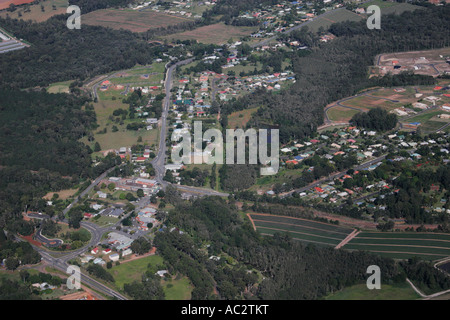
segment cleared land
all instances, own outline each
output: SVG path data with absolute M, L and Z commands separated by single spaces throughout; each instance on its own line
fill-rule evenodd
M 192 30 L 167 36 L 165 38 L 169 40 L 179 39 L 180 40 L 197 40 L 198 42 L 210 44 L 224 44 L 231 38 L 235 41 L 242 37 L 248 36 L 253 32 L 257 30 L 257 27 L 239 27 L 228 25 L 223 24 L 225 23 L 219 23 L 215 24 L 202 27 Z
M 194 21 L 194 19 L 180 17 L 163 13 L 144 11 L 140 12 L 135 10 L 123 9 L 102 9 L 104 10 L 99 10 L 86 14 L 81 17 L 83 23 L 90 25 L 95 25 L 117 29 L 125 29 L 134 32 L 144 32 L 150 29 L 161 27 L 166 27 L 170 25 L 175 25 L 183 22 Z
M 307 24 L 308 30 L 315 32 L 317 32 L 321 26 L 326 30 L 334 23 L 346 21 L 362 21 L 363 17 L 351 11 L 344 9 L 346 10 L 341 10 L 331 13 L 325 17 L 320 17 L 310 23 Z
M 352 109 L 350 109 L 337 106 L 339 107 L 334 107 L 330 109 L 327 113 L 330 120 L 333 121 L 348 121 L 359 111 Z
M 2 4 L 5 3 L 9 3 L 13 2 L 17 4 L 22 3 L 31 3 L 27 6 L 23 6 L 19 7 L 13 12 L 4 11 L 0 12 L 0 17 L 5 18 L 7 15 L 12 18 L 15 19 L 32 20 L 38 22 L 46 21 L 46 20 L 55 15 L 61 14 L 65 14 L 68 6 L 68 0 L 46 0 L 41 2 L 37 4 L 32 4 L 30 0 L 13 0 L 15 1 L 7 0 L 0 0 L 0 10 L 3 9 Z M 43 11 L 41 6 L 45 9 Z
M 246 124 L 250 120 L 252 113 L 256 112 L 259 108 L 253 108 L 249 109 L 244 110 L 231 113 L 228 117 L 228 126 L 233 129 L 236 128 L 245 128 Z
M 344 246 L 344 249 L 368 251 L 396 259 L 406 259 L 417 256 L 427 260 L 435 260 L 450 256 L 450 234 L 432 233 L 411 233 L 407 232 L 403 233 L 362 232 Z
M 249 216 L 256 229 L 263 235 L 272 235 L 278 232 L 282 233 L 287 232 L 292 236 L 292 238 L 303 242 L 335 247 L 351 233 L 353 229 L 305 219 L 264 214 L 257 214 L 251 213 Z
M 65 200 L 71 197 L 76 193 L 78 189 L 66 189 L 64 190 L 63 190 L 55 192 L 50 192 L 46 194 L 43 198 L 47 200 L 51 200 L 54 194 L 58 194 L 59 197 L 57 198 L 60 199 Z
M 0 0 L 0 10 L 8 8 L 8 7 L 12 4 L 18 5 L 32 2 L 35 0 Z
M 112 268 L 106 270 L 115 278 L 115 285 L 118 289 L 122 290 L 124 284 L 128 283 L 132 283 L 134 281 L 141 281 L 141 277 L 148 270 L 148 265 L 157 266 L 163 264 L 163 257 L 156 255 L 146 257 L 127 262 L 124 262 L 117 266 L 113 266 Z
M 117 266 L 114 266 L 107 271 L 114 277 L 115 281 L 114 285 L 118 290 L 123 290 L 124 284 L 136 281 L 140 282 L 143 274 L 147 271 L 149 265 L 156 267 L 162 267 L 163 263 L 163 257 L 156 255 L 153 255 L 127 262 L 124 262 Z M 162 280 L 161 284 L 166 295 L 166 300 L 188 300 L 190 299 L 193 288 L 188 278 L 184 277 L 166 280 Z
M 403 71 L 412 71 L 417 74 L 427 75 L 435 77 L 446 72 L 450 72 L 450 64 L 446 63 L 446 58 L 450 57 L 450 48 L 444 48 L 440 49 L 420 51 L 401 52 L 385 54 L 380 55 L 377 59 L 376 64 L 379 68 L 379 74 L 383 75 L 388 73 L 397 74 Z M 393 69 L 395 65 L 397 69 Z

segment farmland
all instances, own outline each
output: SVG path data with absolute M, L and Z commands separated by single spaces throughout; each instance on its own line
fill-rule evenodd
M 90 25 L 94 25 L 113 28 L 111 29 L 125 29 L 134 32 L 144 32 L 152 28 L 165 27 L 178 24 L 184 22 L 194 21 L 194 19 L 174 16 L 158 12 L 140 11 L 125 9 L 104 9 L 88 13 L 82 16 L 83 23 Z
M 18 5 L 29 3 L 34 1 L 32 0 L 0 0 L 0 10 L 8 8 L 11 4 Z
M 311 22 L 307 24 L 309 31 L 317 32 L 321 26 L 326 30 L 334 23 L 346 21 L 361 21 L 363 18 L 359 15 L 351 11 L 347 10 L 340 10 L 330 14 L 325 17 L 320 17 Z
M 5 1 L 4 0 L 0 0 L 0 9 L 6 8 L 9 4 L 10 3 L 21 4 L 25 3 L 30 3 L 30 4 L 26 6 L 22 6 L 17 8 L 14 12 L 2 11 L 0 13 L 0 17 L 5 18 L 8 16 L 14 19 L 33 20 L 31 21 L 41 22 L 45 21 L 51 17 L 55 15 L 61 14 L 65 14 L 68 6 L 68 0 L 46 0 L 39 3 L 31 3 L 32 1 L 26 0 L 17 0 L 13 1 L 9 0 Z M 5 8 L 3 4 L 8 4 Z
M 397 74 L 405 70 L 414 71 L 414 73 L 419 74 L 427 75 L 435 77 L 450 71 L 450 65 L 446 63 L 446 59 L 450 54 L 450 48 L 444 48 L 440 49 L 420 51 L 400 52 L 379 55 L 376 64 L 378 66 L 380 74 L 383 75 L 388 73 Z
M 165 37 L 166 39 L 171 40 L 177 39 L 182 40 L 197 40 L 198 42 L 210 44 L 222 44 L 227 42 L 231 38 L 234 40 L 238 40 L 239 38 L 244 37 L 249 35 L 258 29 L 255 27 L 239 27 L 228 25 L 223 24 L 225 23 L 218 23 L 216 24 L 210 25 L 202 27 L 192 30 L 180 33 L 173 34 Z
M 420 257 L 426 260 L 435 260 L 450 256 L 450 235 L 438 233 L 410 233 L 406 232 L 402 233 L 363 232 L 362 232 L 342 248 L 350 250 L 358 250 L 374 252 L 383 256 L 399 259 L 407 259 L 416 256 Z
M 443 79 L 439 81 L 437 86 L 420 86 L 397 88 L 377 88 L 357 94 L 329 104 L 326 108 L 326 115 L 330 121 L 348 121 L 355 114 L 359 111 L 366 112 L 371 109 L 379 107 L 392 113 L 396 109 L 408 112 L 408 116 L 400 116 L 399 121 L 405 124 L 415 122 L 420 122 L 424 132 L 430 132 L 437 129 L 446 123 L 445 119 L 436 118 L 445 111 L 430 108 L 434 107 L 431 101 L 426 100 L 427 97 L 432 96 L 438 97 L 437 106 L 450 102 L 450 97 L 443 95 L 448 92 L 449 80 Z M 417 102 L 419 102 L 427 106 L 431 110 L 423 110 L 415 108 L 411 105 Z M 420 113 L 416 115 L 413 112 Z
M 278 232 L 282 233 L 287 231 L 292 237 L 292 238 L 303 242 L 317 244 L 317 245 L 334 246 L 338 245 L 343 240 L 353 231 L 352 229 L 315 221 L 298 218 L 263 214 L 248 214 L 258 232 L 264 235 L 272 235 Z

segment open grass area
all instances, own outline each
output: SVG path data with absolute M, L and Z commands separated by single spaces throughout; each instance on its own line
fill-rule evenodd
M 250 216 L 257 230 L 262 234 L 272 235 L 277 232 L 287 232 L 291 235 L 293 239 L 308 243 L 312 243 L 320 245 L 336 246 L 350 234 L 354 230 L 352 229 L 315 221 L 291 217 L 280 216 L 264 214 L 252 214 Z
M 119 221 L 121 220 L 119 219 L 114 217 L 102 216 L 96 216 L 100 218 L 94 218 L 90 219 L 90 222 L 92 222 L 102 227 L 107 226 L 113 225 Z
M 181 279 L 177 279 L 163 280 L 162 284 L 165 295 L 165 300 L 190 300 L 193 287 L 190 281 L 187 277 L 182 277 Z
M 63 81 L 65 82 L 60 82 L 51 84 L 47 89 L 47 92 L 52 93 L 70 93 L 70 87 L 69 89 L 70 84 L 74 81 Z
M 361 21 L 363 18 L 359 15 L 355 13 L 345 9 L 344 10 L 340 10 L 329 14 L 324 17 L 320 17 L 309 23 L 307 25 L 309 31 L 317 32 L 321 26 L 326 30 L 334 23 L 346 21 Z
M 381 8 L 385 8 L 394 6 L 398 4 L 399 3 L 382 0 L 372 0 L 374 1 L 370 1 L 362 4 L 358 7 L 366 8 L 370 6 L 371 5 L 376 5 L 380 7 Z
M 27 5 L 18 7 L 14 12 L 2 11 L 0 13 L 0 17 L 5 18 L 8 16 L 11 18 L 16 19 L 30 20 L 38 22 L 46 21 L 46 20 L 55 15 L 61 14 L 65 14 L 68 6 L 68 0 L 45 0 L 36 4 L 34 3 L 30 3 Z M 17 4 L 21 3 L 32 2 L 28 0 L 16 0 L 12 1 L 8 0 L 6 1 L 2 0 L 0 3 L 0 9 L 3 9 L 2 3 L 8 3 L 8 5 L 13 2 Z M 41 5 L 44 9 L 42 11 Z
M 379 254 L 383 256 L 399 259 L 407 259 L 416 256 L 420 257 L 426 260 L 435 260 L 450 256 L 450 234 L 432 233 L 410 233 L 406 232 L 402 233 L 365 232 L 361 232 L 347 244 L 343 247 L 344 249 L 368 251 Z
M 139 259 L 128 262 L 121 263 L 118 267 L 114 265 L 111 269 L 107 269 L 110 274 L 114 277 L 115 281 L 115 285 L 118 289 L 122 290 L 125 283 L 131 283 L 134 281 L 141 281 L 141 276 L 145 273 L 147 269 L 149 264 L 155 266 L 159 265 L 163 263 L 163 258 L 158 255 L 152 255 Z
M 409 284 L 405 283 L 392 285 L 382 284 L 380 290 L 374 289 L 372 290 L 368 289 L 366 284 L 364 283 L 345 288 L 342 290 L 329 295 L 324 300 L 414 300 L 421 297 L 411 288 Z
M 243 37 L 250 35 L 253 32 L 257 30 L 257 27 L 239 27 L 228 25 L 223 24 L 225 23 L 219 23 L 211 25 L 205 26 L 192 30 L 180 33 L 178 33 L 166 36 L 165 38 L 169 40 L 177 39 L 182 40 L 196 40 L 201 43 L 224 44 L 230 39 L 236 41 Z
M 88 25 L 96 25 L 105 27 L 109 27 L 113 29 L 125 29 L 134 32 L 144 32 L 152 28 L 165 27 L 195 20 L 191 18 L 181 17 L 160 12 L 146 11 L 140 11 L 128 9 L 104 9 L 91 12 L 81 16 L 82 22 Z
M 258 110 L 257 106 L 256 108 L 246 109 L 244 110 L 231 113 L 228 117 L 228 127 L 232 129 L 239 128 L 245 128 L 245 127 L 247 123 L 250 119 L 253 113 L 254 113 Z
M 327 111 L 328 116 L 331 121 L 347 121 L 351 119 L 355 114 L 359 113 L 357 110 L 345 108 L 343 107 L 337 106 L 332 108 Z
M 58 194 L 59 197 L 57 198 L 60 199 L 65 200 L 73 196 L 77 191 L 77 189 L 65 189 L 67 190 L 63 190 L 55 192 L 50 192 L 46 194 L 43 198 L 47 200 L 51 200 L 54 194 Z

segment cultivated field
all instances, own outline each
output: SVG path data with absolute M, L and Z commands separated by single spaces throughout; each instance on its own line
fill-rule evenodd
M 349 121 L 356 113 L 360 113 L 356 110 L 342 107 L 337 106 L 339 107 L 334 107 L 327 111 L 328 116 L 331 121 L 339 121 L 337 122 L 344 121 Z
M 158 12 L 142 11 L 142 12 L 126 9 L 102 9 L 104 10 L 99 10 L 86 14 L 81 17 L 83 23 L 90 25 L 97 25 L 105 27 L 109 27 L 115 29 L 125 29 L 134 32 L 144 32 L 150 29 L 161 27 L 166 27 L 170 25 L 175 25 L 183 22 L 194 21 L 194 19 L 181 17 Z
M 435 260 L 450 256 L 450 234 L 432 233 L 410 233 L 406 232 L 402 233 L 362 232 L 342 248 L 350 250 L 359 250 L 368 251 L 396 259 L 406 259 L 417 256 L 427 260 Z
M 272 235 L 277 232 L 282 233 L 287 232 L 291 235 L 293 239 L 308 243 L 312 243 L 317 245 L 332 246 L 334 247 L 344 240 L 353 230 L 349 228 L 334 225 L 305 219 L 291 217 L 262 214 L 255 214 L 253 213 L 248 215 L 249 216 L 257 231 L 264 235 Z
M 2 11 L 0 13 L 0 17 L 4 18 L 8 16 L 14 19 L 32 20 L 33 21 L 40 22 L 45 21 L 51 17 L 55 15 L 61 14 L 65 14 L 68 6 L 68 0 L 46 0 L 41 2 L 37 4 L 33 4 L 28 0 L 18 0 L 10 1 L 12 0 L 3 1 L 5 0 L 0 0 L 0 9 L 2 9 L 2 3 L 8 3 L 12 2 L 17 3 L 31 3 L 27 6 L 22 6 L 17 8 L 14 12 Z M 43 11 L 41 6 L 45 9 Z
M 430 96 L 435 96 L 439 98 L 437 106 L 450 103 L 450 81 L 446 79 L 440 79 L 437 85 L 423 86 L 419 86 L 378 88 L 361 93 L 356 96 L 352 96 L 332 103 L 327 106 L 327 113 L 329 120 L 337 122 L 348 121 L 355 114 L 359 111 L 366 112 L 371 109 L 379 107 L 389 112 L 395 109 L 405 107 L 403 106 L 419 102 L 425 104 L 429 107 L 433 106 L 431 102 L 423 99 Z M 436 116 L 446 112 L 433 110 L 424 112 L 420 109 L 414 109 L 414 107 L 408 106 L 411 110 L 422 113 L 416 116 L 411 115 L 399 117 L 401 122 L 404 118 L 404 123 L 421 122 L 422 129 L 432 131 L 439 128 L 439 123 L 445 124 L 446 120 L 437 118 Z M 435 123 L 426 123 L 428 120 Z M 421 94 L 421 96 L 416 96 L 416 94 Z
M 253 32 L 257 30 L 257 27 L 239 27 L 228 25 L 223 24 L 225 23 L 219 23 L 215 24 L 202 27 L 192 30 L 180 33 L 178 33 L 166 36 L 165 38 L 171 41 L 175 39 L 184 40 L 197 40 L 198 42 L 210 44 L 224 44 L 231 38 L 235 41 L 242 37 L 248 36 Z

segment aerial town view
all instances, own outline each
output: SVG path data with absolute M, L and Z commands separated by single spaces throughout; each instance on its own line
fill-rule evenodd
M 279 314 L 277 301 L 332 300 L 450 300 L 450 0 L 0 0 L 0 300 L 144 300 L 171 301 L 164 309 L 175 316 L 217 317 L 246 314 L 272 318 Z

